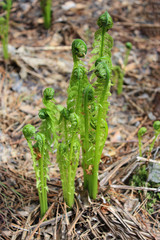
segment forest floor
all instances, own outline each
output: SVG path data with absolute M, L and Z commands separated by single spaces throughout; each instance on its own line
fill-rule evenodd
M 18 0 L 13 2 L 10 20 L 9 46 L 10 60 L 4 63 L 1 47 L 0 51 L 0 147 L 0 239 L 10 240 L 39 239 L 120 239 L 124 240 L 135 239 L 160 239 L 160 196 L 158 200 L 159 185 L 148 187 L 147 182 L 145 186 L 133 186 L 133 177 L 144 165 L 147 175 L 152 168 L 152 160 L 160 161 L 159 139 L 156 143 L 149 159 L 147 157 L 147 149 L 154 137 L 153 122 L 160 119 L 160 26 L 157 22 L 160 10 L 160 3 L 156 1 L 93 0 L 85 1 L 53 1 L 53 13 L 52 26 L 50 30 L 44 30 L 39 0 Z M 108 33 L 114 38 L 114 46 L 112 50 L 113 65 L 118 64 L 122 67 L 125 50 L 125 43 L 129 41 L 133 44 L 125 74 L 123 93 L 118 97 L 115 85 L 111 88 L 112 94 L 110 98 L 110 106 L 107 120 L 109 128 L 109 132 L 102 156 L 99 172 L 99 193 L 96 201 L 89 199 L 88 194 L 81 189 L 81 184 L 83 180 L 83 173 L 80 165 L 77 170 L 75 203 L 72 210 L 67 211 L 63 199 L 59 172 L 55 155 L 51 155 L 50 176 L 48 197 L 49 205 L 48 220 L 44 222 L 39 222 L 39 203 L 31 157 L 26 141 L 22 133 L 22 129 L 25 124 L 32 124 L 37 127 L 41 124 L 37 114 L 42 105 L 42 92 L 47 87 L 54 87 L 56 103 L 66 106 L 67 90 L 73 66 L 71 51 L 71 44 L 74 38 L 81 38 L 87 43 L 88 52 L 85 60 L 88 64 L 98 17 L 107 10 L 113 18 L 114 26 Z M 139 154 L 137 132 L 142 125 L 148 129 L 143 139 L 143 159 L 138 158 Z

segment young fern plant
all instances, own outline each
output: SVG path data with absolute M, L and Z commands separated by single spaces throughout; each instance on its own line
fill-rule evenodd
M 76 113 L 69 113 L 69 112 L 65 107 L 61 112 L 60 120 L 59 123 L 60 131 L 60 135 L 61 141 L 58 146 L 57 159 L 58 165 L 60 170 L 63 193 L 64 199 L 68 207 L 72 207 L 74 203 L 74 197 L 75 189 L 74 184 L 77 167 L 78 167 L 80 150 L 80 143 L 78 135 L 79 121 L 79 119 Z
M 148 130 L 144 127 L 141 127 L 138 132 L 138 136 L 139 148 L 139 156 L 142 157 L 142 137 L 147 131 Z
M 12 5 L 12 0 L 5 0 L 7 1 L 0 2 L 0 7 L 2 7 L 6 12 L 5 16 L 4 17 L 0 17 L 0 35 L 2 43 L 3 48 L 3 52 L 4 58 L 6 61 L 9 57 L 8 50 L 8 39 L 9 29 L 9 25 L 10 13 Z
M 95 199 L 98 191 L 98 172 L 99 164 L 102 152 L 108 133 L 108 127 L 106 119 L 109 104 L 108 99 L 110 92 L 111 81 L 110 80 L 112 67 L 111 56 L 111 50 L 113 43 L 111 36 L 107 32 L 113 25 L 112 20 L 109 14 L 106 11 L 98 20 L 99 30 L 96 32 L 95 37 L 92 62 L 96 61 L 92 67 L 92 71 L 94 71 L 94 75 L 97 79 L 94 84 L 90 84 L 87 77 L 87 72 L 81 59 L 87 54 L 87 47 L 83 40 L 79 39 L 74 40 L 72 44 L 72 52 L 74 64 L 69 86 L 68 91 L 67 107 L 62 110 L 56 106 L 53 98 L 54 96 L 54 90 L 49 88 L 44 91 L 43 96 L 43 103 L 45 108 L 40 109 L 39 116 L 42 120 L 42 123 L 39 129 L 38 138 L 34 128 L 33 135 L 26 139 L 30 148 L 36 174 L 37 182 L 43 182 L 41 185 L 37 184 L 41 203 L 46 197 L 41 196 L 41 191 L 45 196 L 46 192 L 42 190 L 42 186 L 46 187 L 47 165 L 49 161 L 49 154 L 52 150 L 52 145 L 57 148 L 57 161 L 59 166 L 62 184 L 64 199 L 68 206 L 72 207 L 74 203 L 74 196 L 75 188 L 74 184 L 76 172 L 79 161 L 80 151 L 80 147 L 82 147 L 82 165 L 84 173 L 84 188 L 88 189 L 90 197 Z M 40 137 L 44 139 L 41 143 L 40 147 L 37 142 Z M 41 177 L 42 166 L 44 169 L 43 175 L 44 179 Z M 42 160 L 38 161 L 39 157 L 44 160 L 42 164 Z M 42 203 L 43 212 L 44 214 L 44 207 Z M 32 142 L 36 142 L 34 146 Z
M 59 115 L 59 110 L 57 105 L 55 105 L 54 94 L 54 89 L 52 88 L 46 88 L 43 93 L 43 97 L 42 101 L 44 105 L 47 108 L 42 108 L 39 112 L 39 116 L 42 121 L 39 131 L 45 135 L 46 139 L 46 143 L 49 149 L 50 146 L 50 150 L 52 153 L 51 147 L 54 142 L 54 148 L 57 148 L 58 144 L 58 124 L 60 113 Z
M 109 29 L 111 29 L 113 25 L 113 22 L 111 17 L 107 11 L 105 13 L 101 15 L 98 19 L 97 24 L 99 27 L 99 29 L 95 32 L 94 39 L 93 48 L 92 52 L 91 52 L 94 56 L 91 58 L 90 63 L 94 62 L 99 58 L 105 56 L 110 60 L 108 63 L 109 67 L 113 66 L 112 65 L 111 60 L 111 50 L 113 46 L 113 39 L 108 33 Z M 95 65 L 94 63 L 90 69 L 90 71 L 91 71 L 95 69 Z M 95 73 L 93 72 L 91 76 L 91 80 L 95 77 Z
M 118 65 L 114 66 L 113 67 L 113 75 L 112 79 L 114 86 L 116 83 L 117 80 L 117 93 L 119 96 L 122 92 L 123 88 L 124 77 L 125 73 L 125 69 L 128 63 L 128 58 L 130 54 L 130 52 L 132 48 L 132 44 L 129 42 L 127 42 L 125 46 L 126 46 L 126 50 L 123 64 L 123 69 L 119 66 Z
M 80 59 L 84 57 L 87 51 L 86 44 L 80 39 L 75 39 L 72 44 L 72 50 L 73 60 L 74 64 L 69 86 L 68 90 L 67 109 L 65 107 L 61 112 L 60 119 L 59 123 L 61 143 L 60 141 L 57 154 L 57 160 L 60 170 L 64 199 L 68 206 L 72 208 L 74 201 L 74 196 L 75 190 L 74 183 L 77 167 L 79 162 L 80 146 L 80 140 L 78 135 L 81 128 L 81 133 L 83 128 L 82 119 L 82 101 L 84 88 L 88 83 L 88 79 L 86 74 L 86 70 L 83 63 Z
M 54 102 L 54 89 L 50 88 L 46 88 L 43 93 L 43 97 L 42 101 L 46 108 L 42 108 L 39 112 L 39 116 L 42 121 L 38 133 L 34 133 L 36 132 L 35 128 L 31 125 L 30 124 L 26 125 L 23 129 L 23 133 L 28 143 L 33 161 L 33 166 L 35 171 L 36 177 L 36 185 L 38 190 L 40 205 L 41 214 L 41 218 L 43 217 L 47 210 L 48 209 L 47 196 L 48 187 L 47 186 L 47 179 L 49 179 L 48 172 L 48 166 L 50 162 L 49 152 L 53 152 L 52 147 L 53 149 L 53 144 L 55 149 L 58 145 L 58 136 L 57 132 L 59 113 L 57 107 Z
M 160 134 L 160 121 L 155 121 L 153 124 L 154 132 L 155 130 L 154 138 L 151 144 L 150 143 L 149 153 L 151 153 L 153 149 L 155 143 L 157 139 L 159 134 Z
M 47 197 L 47 189 L 48 191 L 47 184 L 47 180 L 48 174 L 47 176 L 48 168 L 47 170 L 48 156 L 48 150 L 45 143 L 45 136 L 41 133 L 36 133 L 35 127 L 29 124 L 23 127 L 23 133 L 28 143 L 30 150 L 33 162 L 33 165 L 36 177 L 36 186 L 38 190 L 38 192 L 40 204 L 41 218 L 44 216 L 48 208 Z
M 51 6 L 52 8 L 52 0 L 40 0 L 40 3 L 43 15 L 44 23 L 44 25 L 45 29 L 49 29 L 51 25 L 52 15 Z
M 92 86 L 88 85 L 85 89 L 84 94 L 84 114 L 85 130 L 84 147 L 82 147 L 84 155 L 82 163 L 84 172 L 84 188 L 88 189 L 90 197 L 94 199 L 96 198 L 98 190 L 98 174 L 99 164 L 102 152 L 108 133 L 108 126 L 106 121 L 106 117 L 109 105 L 108 98 L 111 94 L 110 93 L 110 89 L 111 83 L 110 79 L 112 68 L 111 53 L 111 49 L 113 45 L 113 38 L 106 32 L 113 26 L 112 17 L 106 12 L 100 16 L 97 22 L 99 28 L 95 34 L 95 37 L 93 45 L 93 49 L 92 54 L 95 55 L 91 58 L 91 62 L 96 61 L 93 65 L 90 70 L 95 70 L 92 74 L 91 79 L 97 76 L 97 80 Z
M 92 176 L 90 180 L 91 184 L 89 183 L 90 188 L 89 189 L 90 196 L 94 199 L 96 199 L 97 194 L 98 190 L 98 174 L 99 164 L 104 145 L 108 134 L 108 126 L 106 121 L 106 117 L 109 105 L 108 98 L 111 95 L 110 90 L 111 83 L 110 79 L 111 71 L 110 65 L 108 65 L 106 59 L 102 58 L 100 58 L 96 61 L 95 66 L 96 66 L 95 73 L 98 78 L 95 84 L 95 90 L 97 109 L 97 114 L 95 113 L 96 117 L 96 121 L 95 123 L 96 127 L 95 134 L 95 153 L 93 161 L 93 165 Z

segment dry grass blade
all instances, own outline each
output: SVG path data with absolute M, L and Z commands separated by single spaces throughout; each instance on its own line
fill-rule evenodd
M 110 229 L 116 237 L 120 237 L 119 236 L 124 240 L 135 240 L 139 239 L 144 240 L 151 240 L 156 239 L 148 232 L 146 232 L 146 230 L 141 229 L 139 225 L 133 217 L 127 212 L 126 212 L 118 207 L 118 208 L 112 206 L 108 206 L 110 207 L 107 207 L 108 212 L 109 213 L 105 214 L 100 210 L 97 211 L 97 212 L 100 217 Z

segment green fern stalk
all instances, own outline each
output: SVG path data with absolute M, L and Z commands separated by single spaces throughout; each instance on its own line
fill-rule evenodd
M 59 166 L 61 177 L 63 191 L 64 199 L 68 206 L 72 208 L 74 201 L 74 191 L 75 193 L 74 181 L 78 164 L 79 160 L 80 146 L 77 130 L 78 132 L 79 122 L 78 116 L 74 113 L 69 113 L 69 112 L 65 107 L 61 112 L 60 120 L 59 125 L 60 129 L 60 133 L 61 143 L 59 143 L 59 145 L 57 155 L 57 161 Z
M 34 127 L 32 125 L 28 124 L 23 129 L 23 133 L 28 143 L 28 145 L 30 149 L 33 162 L 33 167 L 35 171 L 36 179 L 36 186 L 38 190 L 39 200 L 40 202 L 41 218 L 44 216 L 48 208 L 47 197 L 47 165 L 48 155 L 48 151 L 45 145 L 45 136 L 41 133 L 35 133 L 36 131 Z M 33 146 L 32 144 L 33 140 L 35 142 L 36 142 Z
M 0 4 L 6 12 L 6 13 L 5 17 L 0 17 L 0 34 L 2 41 L 3 51 L 4 59 L 8 60 L 7 59 L 9 58 L 8 49 L 8 41 L 9 25 L 10 13 L 12 5 L 12 0 L 7 0 L 5 4 L 5 2 L 1 2 Z
M 90 63 L 94 62 L 100 57 L 106 56 L 106 57 L 110 58 L 111 56 L 111 49 L 113 45 L 113 39 L 107 32 L 112 28 L 113 24 L 112 18 L 111 17 L 107 11 L 105 13 L 101 15 L 98 19 L 97 24 L 99 27 L 99 28 L 95 33 L 94 39 L 93 48 L 92 52 L 91 52 L 94 56 L 91 58 Z M 91 71 L 95 69 L 95 64 L 93 64 L 90 70 Z M 95 77 L 95 73 L 93 72 L 91 76 L 91 80 Z
M 147 131 L 148 130 L 144 127 L 143 127 L 139 129 L 138 134 L 139 150 L 139 156 L 142 157 L 142 137 Z
M 153 141 L 150 145 L 149 152 L 151 153 L 155 143 L 157 139 L 159 134 L 160 134 L 160 121 L 155 121 L 153 125 L 153 127 L 155 131 L 155 135 Z
M 128 63 L 128 59 L 130 52 L 132 48 L 132 44 L 129 42 L 127 42 L 126 45 L 126 51 L 124 60 L 123 69 L 120 68 L 120 66 L 117 66 L 113 67 L 113 71 L 117 76 L 118 81 L 117 88 L 117 93 L 119 96 L 122 92 L 123 88 L 124 77 L 125 73 L 125 69 Z
M 85 128 L 83 146 L 82 144 L 83 158 L 82 163 L 84 175 L 84 188 L 86 189 L 88 188 L 89 190 L 89 182 L 90 184 L 89 178 L 90 178 L 92 173 L 93 159 L 93 155 L 95 147 L 94 145 L 95 145 L 93 141 L 93 131 L 95 131 L 92 127 L 90 123 L 91 122 L 93 117 L 92 115 L 92 111 L 94 104 L 94 89 L 90 83 L 84 90 L 84 122 Z
M 40 3 L 43 15 L 44 23 L 44 25 L 45 29 L 49 29 L 51 25 L 51 20 L 52 16 L 51 14 L 52 0 L 40 0 Z
M 101 58 L 96 61 L 95 67 L 96 65 L 96 70 L 95 72 L 98 78 L 97 83 L 97 88 L 99 88 L 97 92 L 101 89 L 102 91 L 97 103 L 98 105 L 98 111 L 96 125 L 95 147 L 95 155 L 93 163 L 92 179 L 91 180 L 92 182 L 91 189 L 89 189 L 89 193 L 91 197 L 91 198 L 96 199 L 97 194 L 98 190 L 98 172 L 99 164 L 102 152 L 108 133 L 108 126 L 106 120 L 105 120 L 108 107 L 108 103 L 107 101 L 110 94 L 109 89 L 110 91 L 110 77 L 111 71 L 106 63 L 103 58 Z M 102 84 L 103 86 L 103 91 L 102 88 Z
M 42 101 L 46 108 L 42 108 L 39 112 L 39 116 L 42 120 L 41 127 L 40 125 L 39 131 L 45 135 L 46 139 L 46 143 L 48 147 L 48 150 L 50 147 L 50 152 L 52 152 L 51 147 L 51 146 L 54 142 L 54 149 L 57 148 L 58 142 L 58 121 L 60 114 L 59 115 L 59 110 L 57 105 L 55 105 L 54 96 L 54 89 L 52 88 L 46 88 L 43 93 L 43 97 Z

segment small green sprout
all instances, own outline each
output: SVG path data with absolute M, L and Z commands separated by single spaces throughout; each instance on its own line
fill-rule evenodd
M 151 153 L 155 143 L 157 139 L 159 134 L 160 134 L 160 121 L 156 121 L 153 123 L 153 127 L 155 131 L 155 135 L 153 141 L 150 146 L 149 151 Z
M 33 162 L 33 166 L 35 171 L 36 179 L 36 186 L 38 190 L 40 205 L 41 214 L 41 218 L 43 217 L 46 212 L 48 208 L 47 199 L 47 171 L 48 173 L 47 166 L 47 159 L 48 155 L 47 150 L 45 146 L 45 137 L 43 134 L 39 133 L 36 134 L 35 131 L 36 133 L 35 127 L 30 124 L 27 125 L 23 127 L 23 133 L 27 141 L 31 154 Z M 35 144 L 31 144 L 34 142 L 36 142 Z
M 52 4 L 52 0 L 40 0 L 40 3 L 43 15 L 44 23 L 44 25 L 45 29 L 49 29 L 51 25 L 52 15 L 52 10 L 51 12 Z
M 35 127 L 30 124 L 29 124 L 25 126 L 24 125 L 23 132 L 23 133 L 26 139 L 30 140 L 34 135 L 36 131 Z
M 130 50 L 132 49 L 132 43 L 131 42 L 127 42 L 126 44 L 126 48 Z
M 8 39 L 9 29 L 9 25 L 10 13 L 12 5 L 12 0 L 7 0 L 5 4 L 5 2 L 1 2 L 0 5 L 1 7 L 2 5 L 3 10 L 6 12 L 4 17 L 0 17 L 0 35 L 2 43 L 3 48 L 3 52 L 4 58 L 6 61 L 9 57 L 8 50 Z
M 72 44 L 72 53 L 74 65 L 68 89 L 67 108 L 55 104 L 54 95 L 54 89 L 50 88 L 46 88 L 43 93 L 43 103 L 45 107 L 39 111 L 39 116 L 42 121 L 37 134 L 34 127 L 29 124 L 30 132 L 26 133 L 25 126 L 23 131 L 28 143 L 31 153 L 33 161 L 33 165 L 35 170 L 41 207 L 41 217 L 47 209 L 47 184 L 49 157 L 49 153 L 53 152 L 54 147 L 57 149 L 57 161 L 60 171 L 64 200 L 69 208 L 74 205 L 75 181 L 76 172 L 79 162 L 80 151 L 82 147 L 82 165 L 84 173 L 84 188 L 87 189 L 91 198 L 96 199 L 98 188 L 98 172 L 101 156 L 108 133 L 108 126 L 106 120 L 109 104 L 108 98 L 111 94 L 110 92 L 112 71 L 111 50 L 113 43 L 113 38 L 107 33 L 113 24 L 111 16 L 106 12 L 99 17 L 98 22 L 99 29 L 95 33 L 93 48 L 93 56 L 90 62 L 94 62 L 91 69 L 93 77 L 97 78 L 94 83 L 90 83 L 87 76 L 87 71 L 84 62 L 80 59 L 84 58 L 87 52 L 87 47 L 84 41 L 80 39 L 75 39 Z
M 132 43 L 128 42 L 124 45 L 126 46 L 126 50 L 123 64 L 123 69 L 119 66 L 118 65 L 113 67 L 113 76 L 112 80 L 114 85 L 115 85 L 117 79 L 117 93 L 119 96 L 122 92 L 123 88 L 123 84 L 125 72 L 125 69 L 128 63 L 128 59 L 130 52 L 132 48 Z
M 54 89 L 52 88 L 46 88 L 43 93 L 43 95 L 46 101 L 47 100 L 52 100 L 54 96 Z
M 139 146 L 139 154 L 141 158 L 142 156 L 142 137 L 147 131 L 148 130 L 144 127 L 141 127 L 138 132 L 138 136 Z

